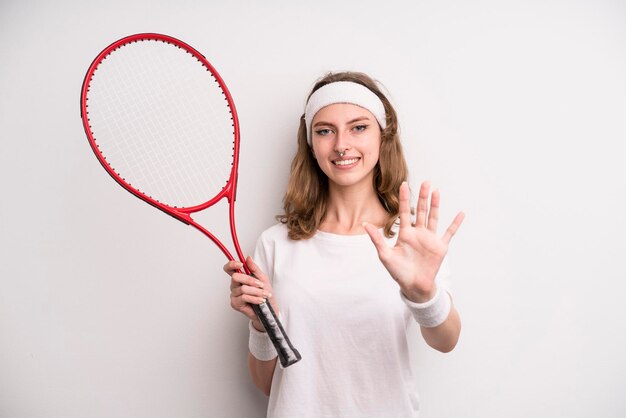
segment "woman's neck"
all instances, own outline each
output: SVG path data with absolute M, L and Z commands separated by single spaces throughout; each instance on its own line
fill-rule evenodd
M 362 224 L 365 221 L 381 228 L 386 222 L 388 214 L 379 200 L 374 188 L 370 185 L 355 185 L 348 187 L 344 187 L 333 184 L 329 184 L 329 196 L 326 215 L 319 228 L 321 231 L 344 235 L 366 234 Z

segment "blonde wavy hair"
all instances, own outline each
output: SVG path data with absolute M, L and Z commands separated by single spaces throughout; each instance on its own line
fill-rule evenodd
M 275 217 L 281 222 L 287 225 L 289 238 L 295 240 L 306 239 L 313 236 L 326 216 L 328 195 L 328 177 L 322 172 L 313 156 L 307 141 L 307 131 L 304 114 L 301 117 L 297 137 L 298 149 L 291 165 L 291 171 L 287 189 L 283 199 L 284 214 Z M 380 98 L 385 108 L 387 126 L 381 133 L 379 160 L 375 167 L 373 185 L 380 201 L 388 214 L 384 229 L 385 237 L 393 237 L 392 228 L 399 215 L 399 189 L 402 182 L 408 179 L 408 170 L 400 142 L 397 115 L 391 104 L 373 79 L 364 73 L 354 72 L 342 72 L 338 73 L 330 73 L 317 81 L 307 99 L 318 89 L 327 84 L 339 81 L 351 81 L 365 86 Z

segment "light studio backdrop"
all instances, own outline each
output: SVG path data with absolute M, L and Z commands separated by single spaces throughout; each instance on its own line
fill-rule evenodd
M 303 3 L 286 1 L 2 1 L 0 5 L 0 182 L 0 416 L 13 418 L 58 417 L 263 417 L 267 401 L 250 383 L 246 370 L 247 320 L 230 309 L 228 280 L 222 269 L 225 257 L 204 236 L 129 195 L 106 174 L 89 149 L 79 115 L 79 93 L 84 74 L 95 55 L 113 40 L 136 32 L 161 32 L 184 40 L 206 55 L 227 82 L 239 111 L 242 138 L 237 224 L 244 251 L 250 254 L 259 233 L 275 222 L 295 147 L 295 134 L 306 96 L 316 78 L 331 70 L 363 70 L 383 82 L 398 111 L 413 189 L 426 178 L 442 191 L 442 223 L 448 223 L 459 209 L 468 215 L 449 252 L 455 301 L 464 321 L 461 339 L 453 353 L 441 354 L 426 347 L 416 332 L 411 341 L 423 418 L 622 417 L 626 414 L 626 321 L 624 253 L 626 172 L 623 165 L 626 134 L 626 4 L 621 1 L 319 1 Z M 225 222 L 224 205 L 201 219 L 208 225 Z

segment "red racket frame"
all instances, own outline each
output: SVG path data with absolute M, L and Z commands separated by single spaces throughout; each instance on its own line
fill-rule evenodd
M 97 55 L 88 69 L 83 82 L 81 92 L 81 118 L 90 146 L 101 164 L 112 178 L 125 189 L 140 199 L 184 223 L 192 226 L 201 232 L 215 243 L 229 260 L 235 260 L 228 248 L 214 235 L 192 218 L 191 214 L 201 211 L 213 205 L 225 197 L 229 206 L 229 223 L 232 239 L 237 256 L 243 262 L 246 274 L 251 274 L 245 263 L 245 258 L 240 246 L 237 235 L 234 218 L 234 206 L 238 177 L 239 149 L 240 138 L 238 117 L 232 97 L 223 80 L 217 71 L 200 52 L 184 42 L 171 36 L 155 33 L 140 33 L 125 37 L 114 42 Z M 156 40 L 175 45 L 189 53 L 203 64 L 211 73 L 220 86 L 231 112 L 234 132 L 233 163 L 228 181 L 221 191 L 209 201 L 192 207 L 184 208 L 173 207 L 160 202 L 129 184 L 112 168 L 100 151 L 92 132 L 89 121 L 88 100 L 88 90 L 91 80 L 99 65 L 110 53 L 127 44 L 146 40 Z M 260 305 L 251 305 L 261 320 L 277 349 L 282 366 L 286 367 L 295 363 L 301 359 L 300 355 L 290 342 L 268 301 Z
M 191 214 L 201 211 L 213 205 L 225 197 L 229 204 L 229 224 L 235 250 L 240 260 L 245 260 L 237 237 L 234 219 L 234 202 L 236 198 L 237 174 L 239 159 L 239 126 L 237 114 L 232 97 L 220 75 L 204 56 L 191 46 L 175 38 L 165 35 L 153 33 L 144 33 L 127 36 L 113 43 L 103 50 L 94 60 L 88 70 L 83 83 L 81 94 L 81 118 L 91 147 L 101 164 L 112 178 L 124 188 L 139 198 L 186 224 L 193 226 L 213 241 L 230 261 L 235 259 L 226 246 L 215 236 L 192 218 Z M 232 117 L 234 132 L 233 164 L 229 178 L 225 187 L 212 199 L 204 203 L 188 208 L 177 208 L 159 202 L 126 182 L 108 163 L 100 151 L 92 134 L 89 122 L 87 101 L 88 87 L 95 72 L 102 61 L 111 53 L 117 49 L 129 43 L 142 41 L 152 39 L 175 45 L 187 51 L 202 62 L 202 64 L 208 68 L 219 84 L 227 100 Z M 244 265 L 247 274 L 250 273 Z

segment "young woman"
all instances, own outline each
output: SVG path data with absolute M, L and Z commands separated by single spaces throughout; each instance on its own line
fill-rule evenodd
M 269 417 L 414 417 L 418 415 L 419 405 L 410 368 L 407 329 L 411 320 L 417 320 L 427 345 L 445 353 L 455 348 L 460 332 L 460 318 L 445 287 L 444 271 L 441 267 L 450 241 L 462 222 L 463 214 L 459 213 L 443 235 L 437 234 L 440 195 L 424 182 L 420 188 L 414 223 L 409 202 L 408 173 L 399 138 L 396 112 L 374 81 L 364 74 L 347 72 L 328 75 L 316 83 L 308 99 L 298 134 L 298 150 L 291 167 L 291 175 L 284 201 L 284 214 L 278 217 L 280 223 L 263 232 L 257 243 L 254 258 L 247 257 L 246 263 L 255 277 L 238 273 L 242 263 L 229 261 L 223 268 L 231 277 L 231 307 L 250 318 L 250 350 L 248 362 L 252 379 L 257 387 L 270 397 L 268 412 Z M 259 303 L 268 298 L 280 315 L 285 330 L 302 355 L 300 362 L 286 369 L 276 366 L 276 352 L 249 304 Z

